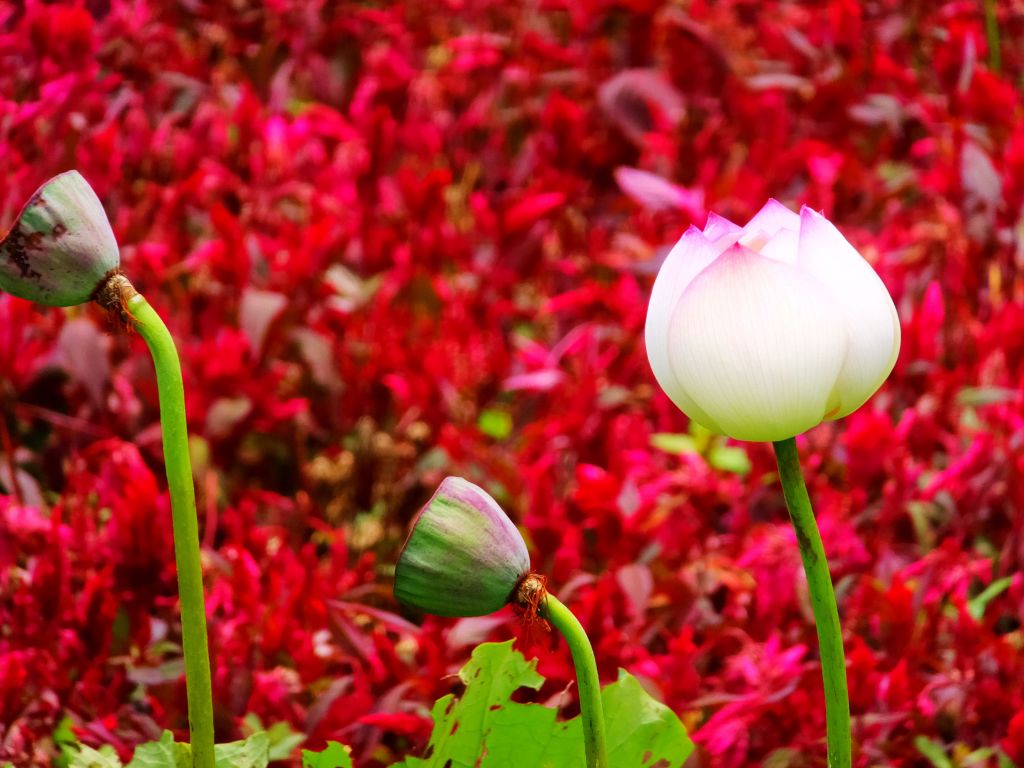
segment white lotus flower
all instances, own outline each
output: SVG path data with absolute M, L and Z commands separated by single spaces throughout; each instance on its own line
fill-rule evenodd
M 859 408 L 878 388 L 894 367 L 900 344 L 900 326 L 893 301 L 875 271 L 826 218 L 805 206 L 798 214 L 772 199 L 742 228 L 712 213 L 703 231 L 692 226 L 670 252 L 655 281 L 648 312 L 645 335 L 648 358 L 660 386 L 686 415 L 712 430 L 741 440 L 775 441 L 792 437 L 826 420 L 840 418 Z

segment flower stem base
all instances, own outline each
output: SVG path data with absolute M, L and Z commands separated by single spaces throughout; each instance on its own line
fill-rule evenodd
M 796 536 L 808 583 L 808 588 L 818 636 L 826 705 L 828 763 L 831 768 L 850 768 L 852 760 L 852 742 L 846 669 L 842 634 L 833 586 L 822 542 L 801 471 L 794 437 L 774 443 L 783 491 Z
M 529 621 L 539 617 L 563 635 L 569 647 L 577 677 L 587 768 L 609 768 L 600 682 L 594 652 L 584 629 L 572 612 L 546 589 L 546 579 L 541 575 L 531 573 L 521 579 L 510 603 Z

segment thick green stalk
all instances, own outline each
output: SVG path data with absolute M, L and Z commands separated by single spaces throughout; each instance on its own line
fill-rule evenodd
M 127 301 L 127 308 L 136 329 L 148 345 L 154 361 L 158 387 L 164 457 L 171 501 L 174 545 L 180 601 L 191 748 L 194 768 L 214 768 L 214 738 L 211 675 L 208 646 L 198 525 L 186 422 L 182 376 L 178 355 L 172 338 L 163 321 L 143 296 L 137 294 Z
M 1001 55 L 1000 32 L 997 14 L 997 0 L 983 0 L 986 36 L 989 56 L 989 65 L 991 70 L 998 75 L 1001 71 Z
M 584 629 L 571 611 L 549 592 L 539 607 L 538 613 L 563 635 L 569 647 L 577 676 L 585 749 L 588 768 L 609 768 L 600 684 L 594 652 Z
M 828 763 L 831 768 L 850 768 L 852 759 L 852 744 L 846 669 L 842 634 L 834 592 L 828 565 L 819 532 L 801 471 L 795 437 L 773 443 L 780 472 L 780 477 L 786 502 L 795 531 L 808 583 L 810 599 L 817 629 L 825 695 L 828 751 Z

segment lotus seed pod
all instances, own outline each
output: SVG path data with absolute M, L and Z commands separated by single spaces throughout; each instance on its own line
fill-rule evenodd
M 525 543 L 518 531 L 495 500 L 479 487 L 461 478 L 447 477 L 417 516 L 397 563 L 394 593 L 405 604 L 439 616 L 462 617 L 487 615 L 500 609 L 508 602 L 520 579 L 529 572 L 530 561 Z
M 40 187 L 24 206 L 17 220 L 0 244 L 0 288 L 13 295 L 50 306 L 70 306 L 88 302 L 110 273 L 119 267 L 118 245 L 100 200 L 78 171 L 68 171 L 53 178 Z

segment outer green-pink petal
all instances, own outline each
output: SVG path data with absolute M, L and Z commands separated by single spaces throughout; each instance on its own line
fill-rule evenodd
M 495 500 L 481 488 L 462 478 L 447 477 L 415 520 L 396 567 L 394 593 L 403 603 L 439 616 L 481 616 L 497 611 L 507 603 L 520 578 L 529 572 L 530 562 L 526 545 L 518 531 Z
M 102 205 L 92 188 L 77 171 L 69 171 L 48 180 L 27 202 L 13 226 L 0 244 L 0 288 L 16 296 L 51 306 L 69 306 L 87 302 L 108 274 L 119 266 L 118 246 Z

